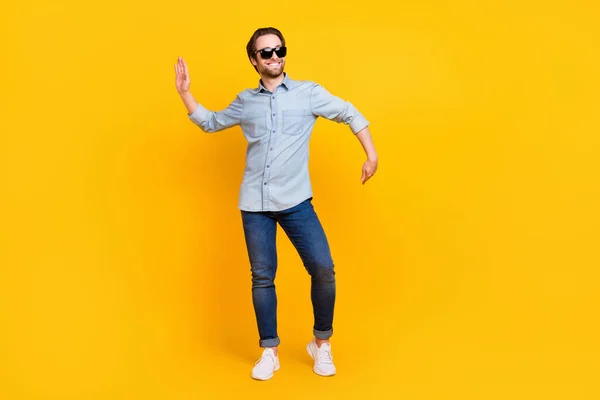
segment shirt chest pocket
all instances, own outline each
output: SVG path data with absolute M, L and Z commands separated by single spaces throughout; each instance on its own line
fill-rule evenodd
M 282 133 L 289 135 L 299 135 L 303 133 L 305 129 L 309 122 L 311 114 L 308 109 L 282 109 Z
M 241 128 L 242 126 L 243 133 L 253 138 L 257 138 L 264 135 L 268 132 L 267 127 L 267 119 L 268 111 L 251 111 L 247 112 L 242 115 Z

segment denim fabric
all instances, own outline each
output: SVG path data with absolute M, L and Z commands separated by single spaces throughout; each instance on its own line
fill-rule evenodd
M 245 237 L 251 267 L 252 281 L 252 296 L 259 334 L 259 346 L 264 347 L 271 347 L 279 345 L 280 341 L 277 330 L 277 299 L 274 281 L 277 269 L 276 234 L 278 222 L 298 252 L 306 269 L 311 277 L 311 297 L 314 319 L 313 334 L 319 339 L 327 339 L 333 335 L 333 318 L 336 289 L 334 265 L 326 235 L 315 211 L 310 197 L 299 204 L 286 210 L 271 212 L 255 212 L 241 211 Z
M 268 91 L 259 80 L 258 88 L 241 91 L 228 107 L 220 111 L 210 111 L 199 104 L 188 118 L 205 132 L 210 133 L 239 125 L 247 141 L 246 164 L 239 194 L 238 209 L 246 211 L 280 211 L 294 206 L 313 195 L 308 169 L 309 149 L 309 142 L 315 122 L 319 116 L 348 126 L 354 135 L 369 125 L 369 121 L 349 102 L 331 94 L 319 84 L 309 81 L 295 81 L 285 73 L 284 81 L 272 92 Z

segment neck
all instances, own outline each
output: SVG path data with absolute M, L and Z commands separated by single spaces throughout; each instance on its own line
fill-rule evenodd
M 261 76 L 261 81 L 264 87 L 271 92 L 274 92 L 275 88 L 283 82 L 284 78 L 285 77 L 283 71 L 282 74 L 275 78 L 262 75 Z

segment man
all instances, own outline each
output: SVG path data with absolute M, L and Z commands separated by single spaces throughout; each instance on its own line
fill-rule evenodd
M 277 267 L 276 228 L 278 222 L 297 250 L 311 278 L 311 297 L 314 317 L 313 338 L 307 346 L 307 351 L 314 361 L 313 371 L 323 377 L 336 374 L 329 338 L 333 335 L 333 315 L 336 289 L 334 265 L 326 236 L 312 205 L 312 191 L 308 170 L 308 144 L 315 121 L 319 116 L 349 125 L 368 156 L 362 168 L 361 183 L 365 183 L 376 172 L 378 159 L 368 128 L 369 123 L 352 104 L 332 95 L 321 86 L 313 82 L 292 80 L 284 71 L 287 50 L 284 37 L 279 30 L 270 27 L 256 30 L 247 44 L 248 58 L 260 76 L 258 88 L 241 91 L 226 109 L 218 112 L 207 110 L 195 100 L 190 91 L 190 79 L 186 62 L 180 56 L 175 67 L 177 89 L 188 111 L 188 118 L 206 132 L 216 132 L 239 124 L 247 141 L 246 165 L 239 198 L 239 204 L 252 276 L 252 297 L 259 335 L 259 345 L 264 351 L 252 370 L 252 379 L 269 380 L 279 368 L 277 322 L 276 310 L 277 302 L 274 281 Z

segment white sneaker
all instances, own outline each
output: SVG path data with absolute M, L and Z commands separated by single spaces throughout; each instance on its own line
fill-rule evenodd
M 280 364 L 277 355 L 276 357 L 272 348 L 267 347 L 263 351 L 262 355 L 260 359 L 256 361 L 255 365 L 252 371 L 251 378 L 259 380 L 267 380 L 273 377 L 275 371 L 279 370 Z
M 309 354 L 314 361 L 313 371 L 317 374 L 323 376 L 330 376 L 335 375 L 336 369 L 333 363 L 333 356 L 331 351 L 331 347 L 330 343 L 326 342 L 322 344 L 320 348 L 318 347 L 314 338 L 310 342 L 306 347 Z

